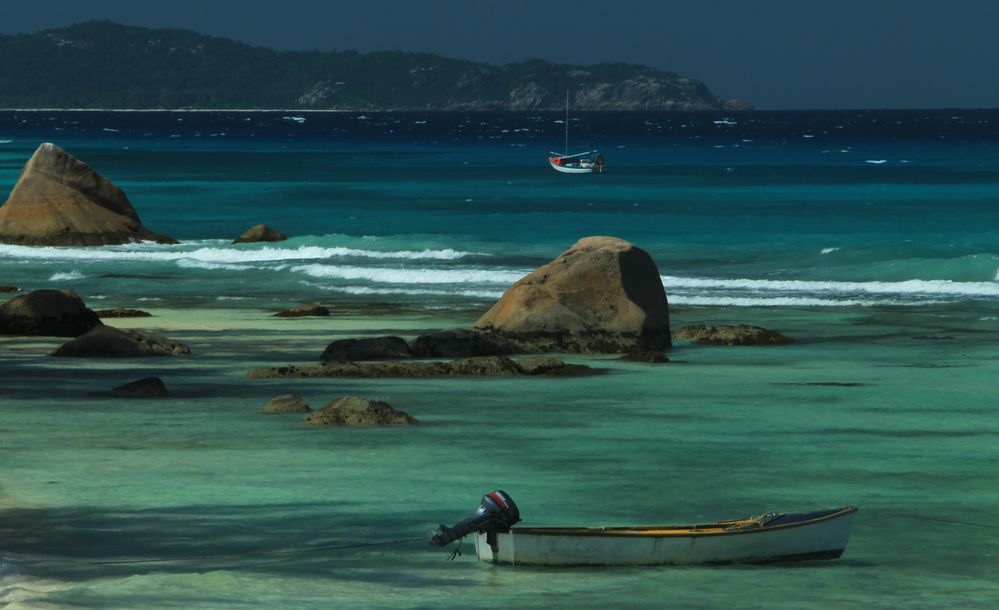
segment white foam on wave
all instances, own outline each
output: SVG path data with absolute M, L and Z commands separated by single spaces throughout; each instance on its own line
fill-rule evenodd
M 661 276 L 667 291 L 674 289 L 740 290 L 758 293 L 767 293 L 782 292 L 836 294 L 846 295 L 857 294 L 886 295 L 924 295 L 978 297 L 999 297 L 999 282 L 959 282 L 948 280 L 908 280 L 892 282 L 882 281 L 859 282 L 839 281 L 737 279 L 695 278 L 670 276 Z
M 520 279 L 530 271 L 461 268 L 429 269 L 342 266 L 312 264 L 292 267 L 290 271 L 302 273 L 314 278 L 353 280 L 363 280 L 387 284 L 496 284 L 506 286 Z
M 860 306 L 864 307 L 885 306 L 911 306 L 937 303 L 937 301 L 929 301 L 909 302 L 890 299 L 825 299 L 809 297 L 755 297 L 695 296 L 669 295 L 668 299 L 671 305 L 715 306 L 750 307 L 837 307 Z
M 84 279 L 86 276 L 79 270 L 74 270 L 67 272 L 56 272 L 50 276 L 49 281 L 63 281 Z
M 15 140 L 9 139 L 0 139 L 0 144 L 6 144 L 11 143 Z
M 840 248 L 838 247 L 826 247 L 821 250 L 821 254 L 824 255 L 833 253 L 840 250 Z
M 268 246 L 256 249 L 246 249 L 227 247 L 211 247 L 202 242 L 196 242 L 203 247 L 187 250 L 176 247 L 145 243 L 93 248 L 38 247 L 11 245 L 0 245 L 0 259 L 40 260 L 53 261 L 60 260 L 111 261 L 175 261 L 184 259 L 209 263 L 238 263 L 307 260 L 318 260 L 340 257 L 413 260 L 454 260 L 479 253 L 461 251 L 449 248 L 439 249 L 383 251 L 342 247 L 300 246 L 296 248 L 283 248 Z
M 422 289 L 393 287 L 387 288 L 377 288 L 362 286 L 335 286 L 324 288 L 334 292 L 339 292 L 356 295 L 381 295 L 440 296 L 460 296 L 474 298 L 497 299 L 503 295 L 503 291 L 475 290 L 456 290 Z

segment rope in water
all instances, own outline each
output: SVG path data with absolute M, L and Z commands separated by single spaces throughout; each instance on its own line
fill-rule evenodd
M 999 525 L 981 523 L 958 520 L 954 520 L 905 514 L 901 513 L 890 513 L 895 516 L 915 520 L 922 520 L 943 523 L 991 529 L 999 529 Z
M 292 555 L 326 551 L 334 551 L 360 548 L 401 544 L 428 540 L 424 535 L 420 537 L 367 543 L 362 543 L 347 545 L 337 545 L 273 551 L 252 551 L 240 553 L 231 553 L 207 555 L 197 555 L 166 558 L 152 558 L 88 562 L 92 565 L 114 565 L 152 563 L 163 563 L 179 561 L 194 561 L 208 559 L 235 558 L 247 556 L 271 556 Z

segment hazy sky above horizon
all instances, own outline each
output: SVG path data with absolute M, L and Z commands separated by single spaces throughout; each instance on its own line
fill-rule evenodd
M 642 63 L 704 81 L 720 97 L 745 99 L 765 109 L 816 108 L 999 107 L 999 0 L 661 0 L 572 0 L 568 1 L 510 0 L 489 3 L 472 0 L 368 0 L 364 2 L 331 0 L 172 0 L 168 2 L 138 2 L 134 0 L 48 0 L 42 5 L 0 0 L 0 34 L 27 33 L 93 19 L 109 19 L 129 25 L 184 28 L 282 50 L 384 50 L 425 51 L 458 58 L 500 63 L 538 57 L 552 61 L 585 64 L 613 61 Z

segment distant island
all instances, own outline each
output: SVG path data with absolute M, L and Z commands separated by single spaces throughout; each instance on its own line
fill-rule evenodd
M 565 92 L 571 91 L 573 110 L 645 111 L 747 109 L 747 103 L 720 100 L 702 82 L 642 65 L 609 63 L 586 66 L 557 64 L 538 59 L 499 65 L 446 58 L 433 54 L 392 51 L 364 53 L 348 50 L 336 52 L 282 52 L 180 29 L 154 29 L 127 26 L 107 21 L 91 21 L 68 27 L 18 35 L 0 35 L 0 108 L 161 109 L 279 109 L 369 111 L 477 111 L 481 110 L 540 111 L 563 109 Z

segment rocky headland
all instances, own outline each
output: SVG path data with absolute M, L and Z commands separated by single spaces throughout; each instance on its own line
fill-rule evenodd
M 388 52 L 281 52 L 184 30 L 132 27 L 105 21 L 92 21 L 67 27 L 13 36 L 0 35 L 5 70 L 0 71 L 0 106 L 22 108 L 155 108 L 299 109 L 365 111 L 564 111 L 566 89 L 570 91 L 575 111 L 674 111 L 735 110 L 750 107 L 741 101 L 727 105 L 701 81 L 649 66 L 621 63 L 585 65 L 559 64 L 537 59 L 497 65 L 422 53 Z

